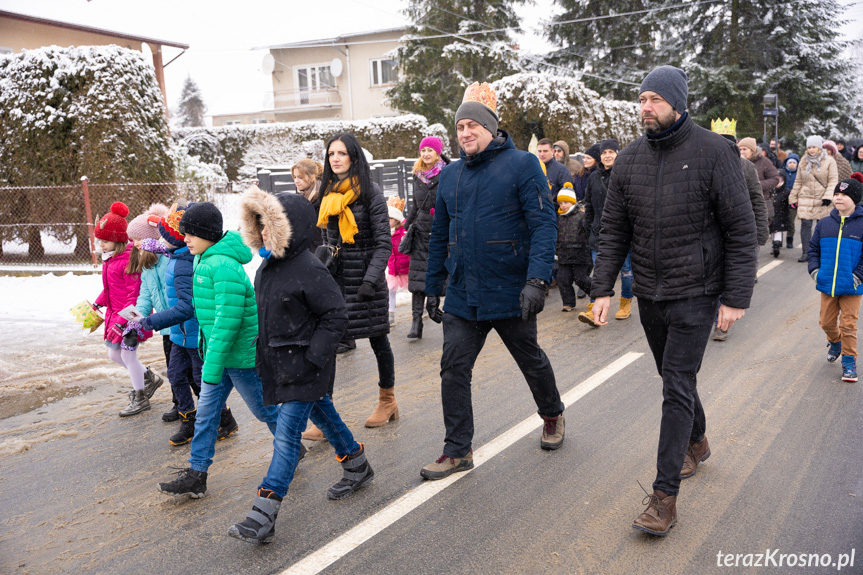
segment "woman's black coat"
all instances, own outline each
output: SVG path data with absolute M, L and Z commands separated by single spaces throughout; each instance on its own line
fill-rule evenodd
M 325 243 L 329 245 L 341 245 L 338 268 L 335 278 L 342 290 L 348 308 L 348 319 L 347 338 L 359 339 L 389 334 L 388 289 L 385 278 L 388 259 L 392 252 L 392 239 L 389 224 L 388 207 L 378 184 L 373 184 L 373 189 L 365 198 L 361 197 L 350 204 L 359 232 L 355 235 L 353 245 L 341 242 L 337 216 L 329 217 L 324 236 Z M 375 286 L 374 298 L 370 301 L 360 301 L 357 292 L 365 281 Z
M 408 290 L 413 293 L 425 293 L 425 277 L 427 268 L 428 252 L 433 217 L 430 212 L 435 205 L 440 174 L 436 174 L 427 184 L 414 175 L 414 193 L 410 204 L 411 208 L 406 219 L 405 226 L 414 225 L 416 230 L 410 255 Z M 446 164 L 450 163 L 447 158 L 443 158 Z

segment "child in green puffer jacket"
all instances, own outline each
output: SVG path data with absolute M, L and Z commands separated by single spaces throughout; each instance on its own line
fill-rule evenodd
M 189 495 L 193 498 L 202 498 L 206 491 L 207 472 L 214 454 L 221 412 L 231 391 L 235 387 L 255 417 L 268 425 L 271 433 L 275 434 L 278 411 L 276 406 L 264 406 L 262 383 L 255 369 L 255 341 L 258 331 L 257 309 L 253 287 L 243 267 L 252 260 L 252 254 L 236 231 L 222 232 L 222 213 L 211 202 L 189 204 L 180 222 L 180 230 L 190 251 L 195 257 L 192 287 L 195 310 L 200 329 L 199 352 L 203 360 L 201 392 L 198 404 L 194 435 L 191 444 L 190 468 L 181 471 L 178 478 L 170 482 L 159 484 L 159 490 L 170 495 Z

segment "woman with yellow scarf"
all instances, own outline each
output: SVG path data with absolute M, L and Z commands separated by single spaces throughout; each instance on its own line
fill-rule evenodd
M 392 247 L 387 204 L 380 187 L 372 183 L 369 165 L 357 139 L 352 134 L 343 133 L 335 135 L 328 143 L 321 183 L 323 193 L 317 226 L 324 229 L 324 241 L 327 245 L 339 246 L 338 265 L 335 277 L 343 292 L 348 308 L 348 327 L 344 337 L 349 340 L 368 338 L 377 360 L 379 376 L 379 401 L 373 413 L 365 423 L 365 427 L 379 427 L 398 418 L 398 408 L 394 395 L 394 358 L 387 335 L 389 331 L 388 294 L 385 272 Z M 310 429 L 303 437 L 313 439 L 314 430 Z

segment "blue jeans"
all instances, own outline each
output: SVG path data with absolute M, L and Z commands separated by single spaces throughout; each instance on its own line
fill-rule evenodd
M 273 457 L 266 476 L 259 487 L 271 490 L 280 497 L 285 497 L 293 477 L 299 458 L 302 432 L 306 429 L 306 422 L 310 419 L 323 433 L 335 450 L 337 457 L 342 458 L 358 451 L 360 447 L 336 410 L 328 394 L 323 399 L 313 402 L 305 402 L 293 401 L 284 403 L 278 406 L 278 421 L 273 443 L 274 447 Z
M 633 279 L 633 275 L 631 261 L 631 250 L 627 255 L 621 268 L 621 297 L 630 299 L 633 298 L 632 289 Z M 595 263 L 597 255 L 597 250 L 591 250 L 591 254 L 594 265 Z M 594 302 L 593 297 L 589 301 Z
M 218 386 L 202 382 L 195 423 L 195 431 L 191 444 L 190 467 L 197 471 L 206 472 L 212 463 L 217 438 L 221 412 L 234 386 L 254 416 L 259 420 L 266 423 L 271 432 L 275 435 L 277 426 L 278 410 L 277 406 L 265 406 L 263 400 L 262 383 L 254 368 L 225 368 L 221 382 Z

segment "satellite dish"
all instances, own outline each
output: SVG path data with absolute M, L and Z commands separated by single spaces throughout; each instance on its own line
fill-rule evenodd
M 268 52 L 264 56 L 262 60 L 261 66 L 261 70 L 263 74 L 272 74 L 274 70 L 275 66 L 275 60 L 272 54 Z
M 333 77 L 338 77 L 342 74 L 343 70 L 343 66 L 342 61 L 338 58 L 334 58 L 330 65 L 330 71 Z

